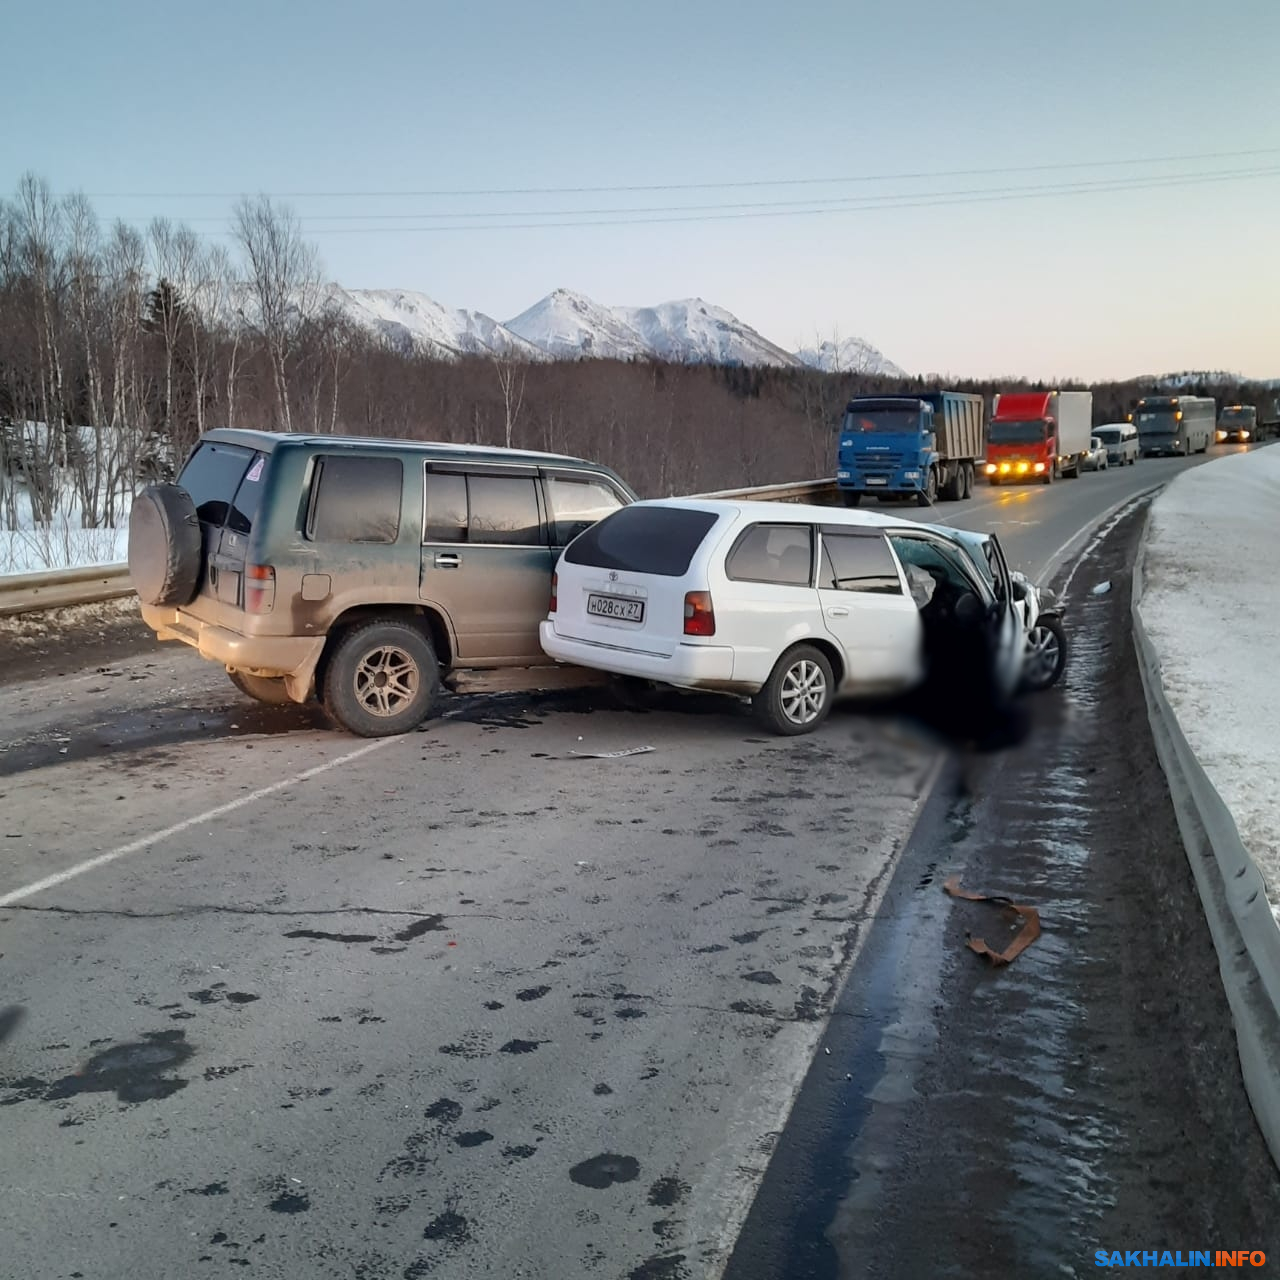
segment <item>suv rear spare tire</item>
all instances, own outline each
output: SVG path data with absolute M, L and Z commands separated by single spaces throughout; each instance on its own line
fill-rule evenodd
M 323 681 L 323 702 L 326 712 L 341 726 L 362 737 L 391 736 L 411 731 L 425 720 L 436 704 L 440 687 L 439 665 L 433 647 L 423 632 L 408 622 L 375 620 L 356 626 L 340 638 L 328 662 Z
M 196 509 L 188 492 L 175 484 L 150 485 L 134 498 L 130 516 L 128 544 L 128 561 L 131 580 L 141 603 L 154 606 L 186 605 L 196 594 L 202 563 L 202 539 Z

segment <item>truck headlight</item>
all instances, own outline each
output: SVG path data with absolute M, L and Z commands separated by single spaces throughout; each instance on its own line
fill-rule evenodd
M 836 479 L 845 480 L 850 478 L 850 472 L 846 471 L 836 471 Z
M 1246 442 L 1250 437 L 1250 432 L 1247 430 L 1243 430 L 1240 432 L 1241 440 Z
M 997 473 L 997 466 L 993 463 L 987 463 L 985 469 L 986 473 L 990 475 Z
M 1034 469 L 1036 473 L 1043 473 L 1045 470 L 1045 464 L 1041 462 L 1035 463 Z
M 1010 464 L 1006 462 L 1000 464 L 1000 474 L 1007 474 L 1010 470 Z
M 1028 472 L 1029 467 L 1027 462 L 1019 462 L 1017 465 L 1017 470 L 1020 474 Z
M 918 480 L 920 477 L 920 472 L 917 470 L 908 470 L 903 473 L 904 479 L 913 480 Z

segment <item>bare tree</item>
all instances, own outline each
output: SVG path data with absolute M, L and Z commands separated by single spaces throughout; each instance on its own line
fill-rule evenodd
M 315 313 L 319 300 L 320 280 L 318 256 L 313 245 L 304 240 L 297 216 L 286 206 L 273 204 L 269 197 L 261 194 L 256 200 L 242 199 L 235 207 L 233 233 L 244 254 L 251 272 L 252 323 L 263 338 L 271 368 L 280 425 L 287 431 L 293 430 L 288 381 L 288 360 L 296 333 Z
M 509 351 L 494 352 L 492 358 L 503 400 L 505 447 L 512 448 L 515 429 L 523 403 L 527 369 L 526 363 Z

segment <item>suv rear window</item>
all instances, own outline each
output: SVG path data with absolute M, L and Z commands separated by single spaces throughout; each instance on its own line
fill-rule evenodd
M 261 478 L 265 457 L 248 448 L 217 442 L 206 442 L 198 446 L 181 473 L 178 483 L 191 495 L 200 523 L 219 528 L 229 523 L 235 533 L 249 534 L 262 491 Z M 252 482 L 245 480 L 252 464 L 254 473 Z M 238 502 L 237 494 L 243 490 Z
M 718 517 L 715 513 L 682 508 L 635 506 L 625 507 L 592 526 L 571 543 L 564 554 L 567 563 L 667 577 L 681 577 L 688 571 L 692 558 Z
M 403 480 L 402 463 L 396 458 L 360 456 L 324 456 L 317 459 L 307 534 L 313 541 L 382 544 L 395 542 L 399 529 Z

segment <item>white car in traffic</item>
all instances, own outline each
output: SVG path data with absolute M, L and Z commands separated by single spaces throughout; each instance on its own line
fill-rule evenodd
M 672 499 L 635 503 L 608 516 L 569 544 L 557 564 L 551 612 L 539 631 L 543 650 L 557 661 L 672 686 L 747 696 L 765 724 L 776 733 L 799 734 L 818 727 L 836 698 L 905 692 L 930 681 L 939 696 L 997 701 L 1011 695 L 1022 675 L 1024 630 L 1015 606 L 1012 580 L 997 540 L 991 538 L 993 570 L 974 564 L 971 551 L 948 531 L 864 511 L 743 501 Z

